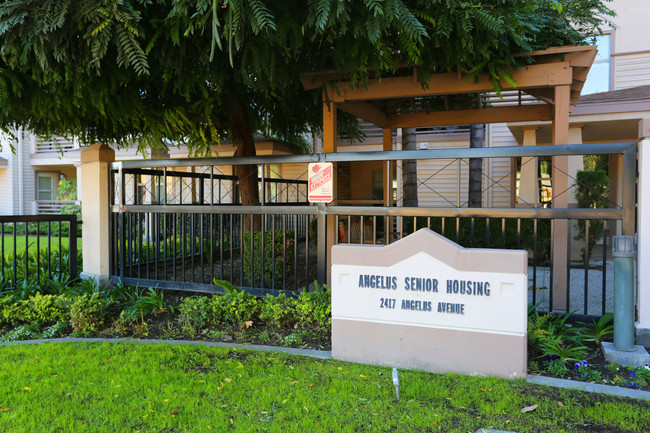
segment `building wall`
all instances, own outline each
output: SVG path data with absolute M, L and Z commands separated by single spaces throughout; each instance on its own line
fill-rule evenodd
M 485 192 L 489 197 L 484 198 L 490 207 L 509 207 L 514 204 L 513 189 L 512 181 L 513 177 L 512 170 L 512 163 L 510 158 L 490 158 L 488 168 L 490 179 L 487 179 L 492 186 Z M 510 132 L 506 124 L 492 124 L 487 127 L 486 135 L 489 147 L 517 146 L 517 141 Z
M 612 51 L 613 59 L 613 77 L 611 90 L 616 90 L 650 84 L 650 40 L 647 30 L 647 24 L 650 19 L 650 9 L 647 1 L 633 0 L 615 0 L 610 6 L 618 15 L 612 19 L 616 27 L 613 31 Z
M 650 50 L 642 53 L 626 54 L 618 54 L 614 56 L 614 77 L 613 82 L 614 88 L 611 90 L 616 90 L 645 85 L 650 85 Z M 650 48 L 650 42 L 648 42 L 647 48 Z
M 614 48 L 616 53 L 625 53 L 642 51 L 646 51 L 650 49 L 650 43 L 648 39 L 647 27 L 650 14 L 647 1 L 641 0 L 615 0 L 608 6 L 616 12 L 617 16 L 612 19 L 616 27 L 615 34 Z
M 6 158 L 9 164 L 5 167 L 0 169 L 0 215 L 8 215 L 13 213 L 13 203 L 12 172 L 13 156 L 9 144 L 9 137 L 4 134 L 0 134 L 0 157 Z
M 8 160 L 8 166 L 4 169 L 0 169 L 0 214 L 15 214 L 19 215 L 24 214 L 32 214 L 35 197 L 35 172 L 30 163 L 31 145 L 29 134 L 25 134 L 21 129 L 13 132 L 17 139 L 13 139 L 9 136 L 3 133 L 0 137 L 0 155 Z M 15 153 L 10 149 L 13 145 Z

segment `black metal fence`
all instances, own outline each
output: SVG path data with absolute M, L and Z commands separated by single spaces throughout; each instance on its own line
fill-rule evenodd
M 113 246 L 111 274 L 126 283 L 196 291 L 222 291 L 213 281 L 225 281 L 257 295 L 298 290 L 316 279 L 316 248 L 307 228 L 310 216 L 311 207 L 305 206 L 291 214 L 272 214 L 274 207 L 255 209 L 250 213 L 240 207 L 236 210 L 221 208 L 209 209 L 218 213 L 206 211 L 204 206 L 197 206 L 189 211 L 177 209 L 161 209 L 141 211 L 134 209 L 128 213 L 114 213 L 112 218 Z M 245 228 L 255 226 L 256 222 L 261 225 L 258 230 L 251 231 Z
M 78 250 L 77 246 L 78 234 L 78 223 L 75 215 L 25 215 L 21 216 L 0 216 L 0 289 L 15 288 L 22 284 L 38 284 L 47 278 L 65 279 L 69 278 L 76 279 L 78 274 Z
M 327 250 L 335 243 L 389 244 L 422 227 L 428 227 L 464 247 L 526 249 L 529 254 L 529 301 L 547 310 L 576 311 L 580 314 L 598 316 L 612 309 L 613 285 L 609 259 L 609 235 L 633 233 L 635 224 L 634 203 L 636 143 L 601 143 L 581 145 L 347 153 L 211 159 L 118 162 L 111 165 L 112 215 L 111 276 L 127 283 L 185 290 L 222 292 L 219 279 L 259 295 L 300 289 L 316 279 L 324 282 L 327 270 Z M 569 155 L 613 155 L 610 159 L 623 161 L 618 180 L 622 195 L 607 208 L 552 208 L 545 204 L 535 207 L 470 208 L 460 200 L 460 174 L 454 199 L 444 199 L 456 206 L 436 207 L 401 207 L 394 190 L 383 197 L 392 197 L 389 203 L 378 201 L 372 183 L 356 187 L 353 179 L 369 178 L 367 174 L 348 169 L 347 189 L 366 188 L 371 200 L 359 200 L 360 206 L 344 205 L 339 181 L 339 203 L 311 205 L 307 202 L 306 170 L 309 162 L 353 163 L 372 160 L 391 185 L 395 169 L 405 159 L 451 161 L 444 166 L 460 167 L 471 158 L 534 159 Z M 232 174 L 237 166 L 256 164 L 261 206 L 244 206 L 239 203 L 240 180 Z M 556 232 L 558 225 L 567 226 L 569 235 L 565 239 L 569 260 L 560 264 L 552 256 L 558 249 Z M 560 300 L 553 285 L 557 271 L 566 276 L 565 289 Z M 584 241 L 597 232 L 600 240 L 586 249 Z M 498 184 L 498 180 L 489 177 L 482 185 L 486 189 Z M 283 176 L 282 164 L 292 167 L 290 179 Z M 429 180 L 427 188 L 436 189 L 435 180 Z M 568 191 L 554 191 L 556 197 Z M 305 169 L 295 171 L 301 163 Z

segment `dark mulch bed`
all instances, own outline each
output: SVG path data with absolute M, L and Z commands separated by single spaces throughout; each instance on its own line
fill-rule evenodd
M 650 376 L 650 370 L 645 378 L 627 366 L 612 364 L 605 360 L 599 345 L 591 343 L 587 345 L 587 355 L 585 359 L 573 361 L 569 363 L 569 373 L 561 375 L 554 374 L 545 367 L 547 358 L 535 356 L 535 354 L 529 354 L 529 373 L 552 377 L 575 380 L 606 385 L 611 385 L 640 390 L 650 391 L 650 384 L 647 380 Z

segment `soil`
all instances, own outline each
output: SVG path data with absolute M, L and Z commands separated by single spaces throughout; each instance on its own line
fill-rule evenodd
M 650 391 L 650 385 L 647 380 L 650 376 L 650 370 L 645 379 L 627 366 L 623 366 L 610 363 L 604 359 L 600 346 L 590 342 L 587 346 L 587 355 L 585 359 L 568 363 L 569 367 L 569 373 L 562 375 L 555 375 L 545 368 L 547 359 L 533 354 L 529 354 L 529 374 L 536 374 L 551 377 L 556 377 L 606 385 L 611 385 L 639 390 Z M 587 369 L 581 367 L 576 372 L 576 365 L 587 360 Z M 595 372 L 587 375 L 593 377 L 583 377 L 587 371 L 591 371 Z

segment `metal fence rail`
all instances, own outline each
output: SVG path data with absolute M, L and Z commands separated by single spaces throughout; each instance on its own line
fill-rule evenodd
M 24 215 L 22 216 L 0 216 L 0 288 L 16 289 L 22 282 L 40 284 L 44 279 L 61 278 L 68 278 L 77 279 L 77 252 L 78 223 L 75 215 Z M 63 243 L 64 237 L 68 240 L 67 254 Z

